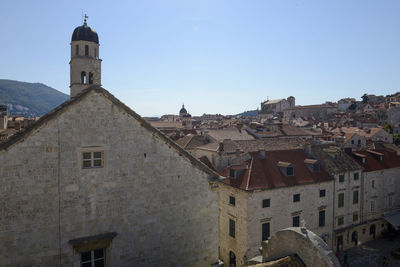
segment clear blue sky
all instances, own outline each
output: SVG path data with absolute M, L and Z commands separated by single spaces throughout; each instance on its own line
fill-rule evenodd
M 0 78 L 32 82 L 41 82 L 69 94 L 69 73 L 70 39 L 74 28 L 82 24 L 82 10 L 89 15 L 88 24 L 98 32 L 102 62 L 102 83 L 104 87 L 141 115 L 177 114 L 183 101 L 192 116 L 207 113 L 233 114 L 259 107 L 261 101 L 267 99 L 285 98 L 291 95 L 296 96 L 296 104 L 315 104 L 347 97 L 359 98 L 364 93 L 389 94 L 400 90 L 400 1 L 375 0 L 341 1 L 226 0 L 138 1 L 27 1 L 2 1 L 0 12 Z

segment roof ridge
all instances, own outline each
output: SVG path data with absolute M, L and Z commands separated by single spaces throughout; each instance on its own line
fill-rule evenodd
M 210 175 L 213 179 L 217 179 L 221 176 L 193 156 L 188 152 L 182 148 L 168 137 L 145 120 L 138 114 L 105 89 L 98 85 L 94 85 L 87 88 L 77 95 L 69 100 L 63 103 L 42 117 L 37 121 L 23 131 L 13 136 L 7 141 L 0 144 L 0 152 L 23 140 L 37 129 L 65 111 L 70 106 L 80 101 L 91 92 L 94 91 L 101 94 L 107 98 L 113 103 L 121 108 L 139 122 L 141 126 L 147 129 L 171 147 L 173 147 L 179 154 L 184 156 L 191 164 Z

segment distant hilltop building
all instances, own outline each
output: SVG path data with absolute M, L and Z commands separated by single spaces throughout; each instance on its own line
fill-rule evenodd
M 338 109 L 339 111 L 343 111 L 343 112 L 347 110 L 350 106 L 356 102 L 355 98 L 343 98 L 338 101 Z
M 261 104 L 261 113 L 264 114 L 273 113 L 273 114 L 282 112 L 287 109 L 296 107 L 295 106 L 295 97 L 291 96 L 286 99 L 284 99 L 268 100 L 262 103 Z

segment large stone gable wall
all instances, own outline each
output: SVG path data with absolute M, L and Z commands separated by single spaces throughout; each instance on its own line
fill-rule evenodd
M 165 142 L 141 126 L 139 122 L 99 93 L 92 92 L 79 102 L 72 105 L 65 111 L 22 141 L 0 152 L 0 213 L 0 262 L 6 266 L 37 264 L 45 266 L 56 266 L 60 263 L 69 266 L 79 264 L 79 255 L 67 242 L 72 239 L 112 232 L 118 233 L 106 251 L 109 266 L 163 265 L 180 266 L 206 266 L 218 258 L 218 206 L 216 193 L 211 190 L 207 174 L 193 165 Z M 105 168 L 81 170 L 79 157 L 81 147 L 100 146 L 105 150 Z

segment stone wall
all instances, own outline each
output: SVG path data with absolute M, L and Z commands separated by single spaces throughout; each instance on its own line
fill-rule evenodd
M 333 182 L 325 182 L 325 183 L 288 187 L 276 189 L 248 192 L 226 185 L 221 185 L 218 190 L 219 194 L 220 218 L 220 256 L 225 263 L 229 263 L 229 251 L 233 251 L 236 255 L 238 266 L 244 262 L 244 259 L 249 259 L 260 254 L 258 250 L 262 241 L 262 223 L 270 222 L 270 235 L 284 228 L 292 226 L 292 217 L 299 214 L 300 220 L 305 219 L 308 228 L 313 229 L 319 236 L 324 236 L 329 245 L 331 244 L 333 204 Z M 235 220 L 236 228 L 236 238 L 229 237 L 229 219 Z M 321 227 L 319 225 L 319 210 L 325 210 L 325 225 Z M 262 200 L 270 198 L 270 207 L 262 208 Z M 229 196 L 234 196 L 236 199 L 236 206 L 229 205 Z M 293 203 L 293 195 L 300 193 L 300 202 Z M 326 189 L 325 197 L 319 197 L 319 189 Z
M 257 191 L 251 194 L 248 203 L 248 259 L 258 254 L 258 248 L 262 240 L 262 224 L 266 222 L 270 222 L 270 234 L 272 235 L 280 230 L 289 227 L 293 226 L 292 216 L 300 216 L 300 221 L 305 220 L 307 228 L 310 229 L 320 236 L 326 236 L 326 241 L 329 245 L 331 242 L 332 219 L 333 209 L 332 211 L 333 182 L 325 182 L 325 183 L 296 186 L 267 190 Z M 325 210 L 325 225 L 321 227 L 319 225 L 319 210 Z M 262 208 L 262 200 L 270 198 L 270 207 Z M 300 194 L 300 202 L 293 202 L 293 194 Z M 325 197 L 319 197 L 320 189 L 326 189 Z
M 270 240 L 262 244 L 263 259 L 270 260 L 276 259 L 285 256 L 295 254 L 300 257 L 306 266 L 313 267 L 337 267 L 341 266 L 333 251 L 328 247 L 324 241 L 311 231 L 307 230 L 304 232 L 298 227 L 292 227 L 279 231 L 274 234 Z
M 212 191 L 208 174 L 193 165 L 175 149 L 145 128 L 135 119 L 100 93 L 92 91 L 79 102 L 72 104 L 64 111 L 24 139 L 6 149 L 0 150 L 0 227 L 0 261 L 2 266 L 24 266 L 28 265 L 53 266 L 79 266 L 80 256 L 68 242 L 73 239 L 106 233 L 117 232 L 106 252 L 109 266 L 206 266 L 216 261 L 218 249 L 218 212 L 217 193 Z M 100 150 L 104 152 L 104 168 L 82 169 L 81 152 L 86 149 Z
M 400 192 L 400 168 L 391 168 L 387 169 L 369 172 L 364 172 L 364 186 L 364 194 L 363 199 L 364 203 L 363 214 L 363 220 L 371 220 L 380 219 L 384 213 L 395 211 L 400 208 L 400 194 L 397 192 Z M 373 206 L 371 209 L 371 202 L 373 202 Z M 391 198 L 391 202 L 390 204 L 389 198 Z
M 221 184 L 218 189 L 220 214 L 219 217 L 219 247 L 220 249 L 219 254 L 221 259 L 229 266 L 229 252 L 232 251 L 236 256 L 236 266 L 242 266 L 244 262 L 244 257 L 247 252 L 247 244 L 248 240 L 247 235 L 248 228 L 247 223 L 247 209 L 248 193 L 242 190 L 234 188 L 228 185 Z M 229 219 L 235 220 L 235 238 L 231 237 L 229 234 Z M 235 197 L 235 206 L 229 204 L 229 196 Z

